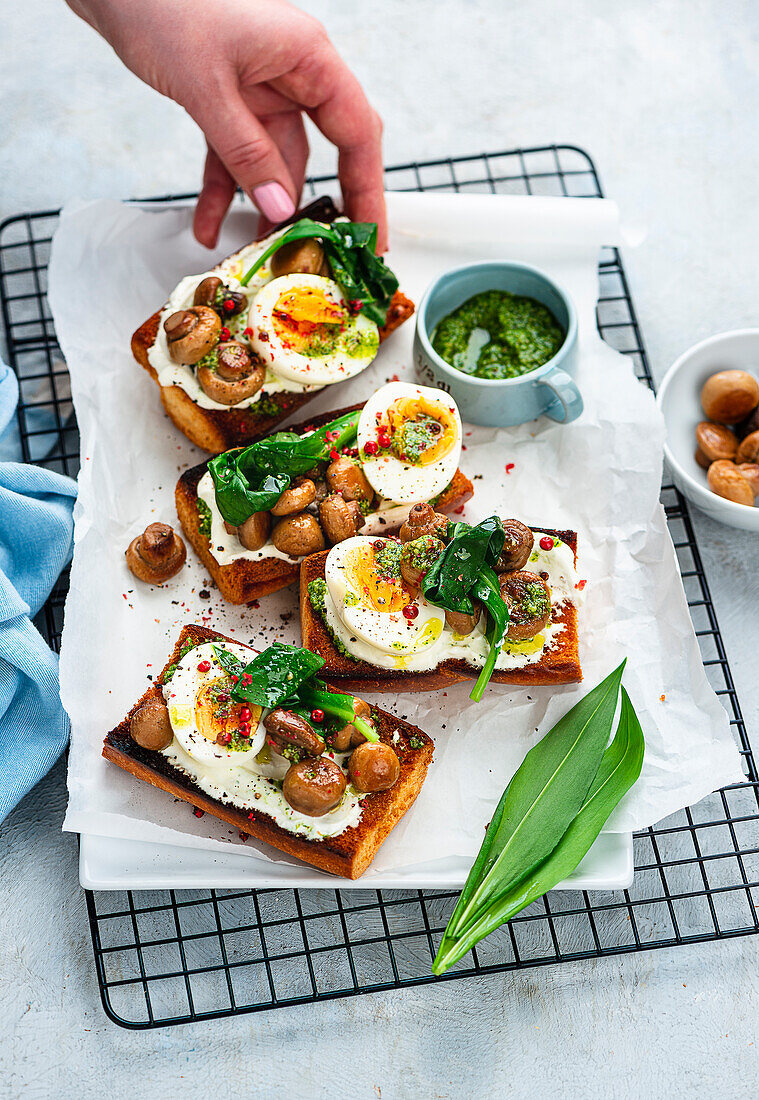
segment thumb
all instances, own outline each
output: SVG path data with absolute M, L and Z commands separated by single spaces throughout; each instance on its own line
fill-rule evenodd
M 264 216 L 273 225 L 292 217 L 296 207 L 297 190 L 289 171 L 278 149 L 259 120 L 253 115 L 236 88 L 213 97 L 210 104 L 199 103 L 196 110 L 189 109 L 190 114 L 203 131 L 209 145 L 213 148 L 233 179 L 249 196 Z

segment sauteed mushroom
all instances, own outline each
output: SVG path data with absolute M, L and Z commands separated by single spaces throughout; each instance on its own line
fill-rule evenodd
M 218 276 L 209 276 L 202 280 L 196 289 L 193 301 L 193 305 L 203 305 L 212 308 L 222 317 L 227 318 L 237 315 L 247 304 L 247 298 L 243 293 L 229 289 Z
M 403 543 L 408 542 L 426 535 L 431 535 L 442 540 L 447 532 L 448 520 L 446 516 L 436 512 L 429 503 L 420 503 L 412 506 L 407 520 L 400 529 L 400 538 Z
M 229 341 L 219 345 L 216 370 L 206 365 L 199 366 L 197 370 L 198 381 L 205 393 L 214 400 L 225 405 L 234 405 L 256 394 L 262 388 L 265 378 L 265 368 L 261 363 L 253 361 L 247 348 L 237 341 Z
M 357 501 L 347 501 L 337 494 L 329 497 L 319 505 L 319 517 L 326 537 L 332 544 L 336 544 L 354 536 L 364 524 L 364 517 Z
M 292 764 L 285 776 L 282 791 L 284 798 L 293 809 L 305 815 L 319 817 L 330 811 L 341 801 L 347 785 L 345 776 L 341 768 L 332 760 L 324 756 L 320 756 Z
M 519 570 L 527 563 L 534 545 L 534 534 L 528 526 L 516 519 L 507 519 L 502 521 L 506 536 L 502 552 L 495 566 L 495 572 L 500 573 Z
M 126 562 L 131 572 L 139 579 L 148 583 L 159 585 L 176 574 L 184 564 L 186 559 L 186 547 L 181 537 L 174 532 L 170 525 L 162 523 L 151 523 L 142 534 L 133 539 L 126 551 Z
M 481 606 L 475 602 L 474 607 L 475 609 L 473 614 L 469 614 L 460 612 L 453 612 L 446 610 L 445 615 L 446 624 L 457 634 L 461 636 L 465 636 L 471 634 L 478 622 L 481 614 Z
M 356 790 L 362 793 L 368 793 L 390 789 L 396 782 L 400 774 L 400 762 L 392 747 L 381 742 L 365 742 L 354 749 L 349 761 L 349 774 Z
M 274 527 L 272 534 L 272 541 L 275 547 L 283 553 L 293 557 L 306 556 L 325 549 L 324 535 L 315 517 L 307 513 L 300 513 L 295 515 L 282 518 Z
M 264 511 L 254 513 L 239 526 L 236 530 L 237 537 L 246 550 L 259 550 L 264 546 L 268 539 L 272 523 L 270 514 Z
M 284 516 L 303 511 L 316 500 L 316 487 L 313 481 L 307 478 L 301 478 L 283 492 L 276 504 L 271 509 L 272 514 L 276 516 Z
M 419 587 L 424 576 L 443 551 L 444 545 L 441 540 L 431 535 L 425 535 L 404 543 L 402 547 L 400 566 L 401 575 L 406 584 L 415 589 Z
M 200 361 L 217 343 L 221 329 L 221 321 L 217 314 L 207 306 L 194 306 L 187 309 L 178 311 L 166 318 L 164 325 L 170 355 L 178 363 L 192 365 Z
M 362 469 L 353 462 L 346 456 L 340 456 L 332 462 L 327 469 L 326 474 L 327 485 L 333 493 L 340 493 L 346 501 L 357 500 L 371 501 L 374 496 L 374 491 L 368 481 Z
M 167 707 L 162 698 L 154 697 L 142 705 L 131 718 L 129 730 L 130 736 L 134 742 L 144 748 L 155 751 L 160 751 L 166 748 L 174 738 Z
M 500 592 L 509 609 L 510 619 L 507 631 L 507 637 L 513 640 L 524 640 L 532 638 L 548 625 L 551 614 L 550 590 L 547 582 L 538 575 L 528 571 L 519 571 L 502 575 L 500 582 Z
M 322 245 L 315 238 L 307 238 L 285 244 L 275 252 L 270 261 L 270 269 L 273 276 L 278 277 L 289 274 L 301 273 L 330 276 L 330 272 Z
M 208 276 L 200 282 L 196 288 L 193 300 L 194 305 L 203 305 L 213 308 L 215 304 L 217 292 L 223 286 L 223 282 L 221 278 L 217 276 Z
M 337 752 L 344 752 L 351 746 L 357 746 L 365 741 L 364 735 L 351 722 L 339 729 L 331 741 L 331 745 Z M 364 700 L 354 696 L 353 709 L 356 716 L 367 720 L 371 720 L 371 709 L 369 704 Z
M 264 720 L 264 727 L 275 739 L 285 745 L 291 745 L 306 752 L 312 756 L 320 756 L 324 751 L 326 746 L 322 737 L 317 734 L 306 719 L 294 712 L 278 706 L 270 712 Z

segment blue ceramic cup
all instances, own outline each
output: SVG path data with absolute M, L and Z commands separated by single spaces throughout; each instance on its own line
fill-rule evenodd
M 427 288 L 418 310 L 414 342 L 414 364 L 422 383 L 443 389 L 456 400 L 463 420 L 477 425 L 498 426 L 518 425 L 544 415 L 559 422 L 568 422 L 577 418 L 583 411 L 582 397 L 572 376 L 576 369 L 577 343 L 577 321 L 575 308 L 569 294 L 545 273 L 527 264 L 507 261 L 487 261 L 467 265 L 447 271 Z M 432 347 L 431 338 L 438 323 L 470 297 L 487 290 L 502 290 L 536 299 L 548 307 L 565 332 L 565 339 L 558 351 L 546 364 L 521 376 L 505 379 L 485 379 L 469 375 L 449 365 Z

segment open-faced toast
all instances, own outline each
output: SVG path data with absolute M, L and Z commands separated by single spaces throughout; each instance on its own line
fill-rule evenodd
M 458 682 L 477 678 L 479 671 L 460 659 L 447 659 L 432 671 L 412 672 L 401 670 L 380 668 L 347 655 L 338 648 L 319 614 L 312 607 L 308 589 L 310 582 L 325 578 L 326 551 L 303 559 L 300 572 L 300 609 L 302 645 L 325 659 L 324 675 L 347 690 L 370 692 L 426 691 L 442 689 Z M 515 669 L 495 669 L 490 682 L 530 686 L 554 685 L 577 682 L 582 679 L 579 651 L 577 610 L 574 602 L 566 601 L 553 609 L 552 622 L 563 625 L 550 647 L 544 650 L 539 660 Z M 576 560 L 577 552 L 577 535 L 573 531 L 532 528 L 536 535 L 547 535 L 559 539 L 570 547 Z
M 151 700 L 162 699 L 162 686 L 182 656 L 195 647 L 209 641 L 233 642 L 219 633 L 194 625 L 184 628 L 162 672 L 121 723 L 105 737 L 103 756 L 135 776 L 202 811 L 221 819 L 243 833 L 329 873 L 355 879 L 363 873 L 390 832 L 412 805 L 420 790 L 433 755 L 433 742 L 422 731 L 385 711 L 372 707 L 371 715 L 381 741 L 393 748 L 400 762 L 400 774 L 391 788 L 366 795 L 361 804 L 360 821 L 337 835 L 317 840 L 298 835 L 279 825 L 263 811 L 242 809 L 204 793 L 184 771 L 174 766 L 162 753 L 141 747 L 130 737 L 130 722 L 136 711 Z
M 162 311 L 164 306 L 141 324 L 132 336 L 131 347 L 135 359 L 151 376 L 159 387 L 161 401 L 168 416 L 190 441 L 207 452 L 216 454 L 234 447 L 244 445 L 266 434 L 307 403 L 320 390 L 272 392 L 248 407 L 223 409 L 201 407 L 178 385 L 161 385 L 156 369 L 150 364 L 149 353 L 157 338 Z M 379 330 L 380 343 L 414 313 L 414 303 L 398 289 L 392 299 L 385 323 Z M 339 213 L 330 200 L 318 200 L 303 209 L 276 230 L 304 216 L 323 222 L 332 222 Z
M 209 536 L 204 530 L 198 506 L 198 484 L 208 469 L 208 463 L 202 463 L 182 473 L 177 485 L 175 495 L 177 511 L 184 533 L 226 600 L 235 604 L 247 603 L 294 583 L 299 579 L 300 560 L 286 560 L 273 556 L 255 561 L 243 558 L 221 565 L 212 554 Z M 458 468 L 450 483 L 438 499 L 435 506 L 441 512 L 455 512 L 473 495 L 473 484 Z M 343 414 L 363 408 L 362 404 L 358 404 L 315 417 L 310 421 L 288 427 L 288 431 L 301 434 L 323 426 Z M 384 532 L 391 535 L 397 531 L 398 526 L 388 526 Z

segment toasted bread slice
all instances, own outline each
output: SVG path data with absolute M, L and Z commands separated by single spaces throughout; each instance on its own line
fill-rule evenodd
M 184 627 L 161 674 L 118 726 L 106 735 L 102 755 L 128 772 L 201 810 L 221 819 L 248 836 L 253 836 L 277 849 L 329 873 L 355 879 L 366 870 L 382 843 L 411 806 L 419 793 L 433 754 L 433 741 L 418 728 L 382 710 L 371 708 L 381 741 L 391 744 L 400 761 L 400 777 L 390 790 L 369 794 L 363 801 L 360 821 L 337 836 L 320 840 L 308 840 L 282 828 L 263 812 L 250 813 L 207 795 L 194 785 L 190 777 L 172 765 L 161 753 L 142 748 L 130 739 L 129 730 L 131 717 L 142 704 L 161 694 L 161 684 L 168 668 L 178 661 L 188 641 L 197 645 L 210 640 L 234 641 L 209 629 L 194 625 Z
M 144 322 L 131 337 L 131 348 L 135 359 L 151 376 L 159 386 L 161 401 L 168 416 L 190 441 L 207 452 L 216 454 L 234 447 L 244 445 L 268 433 L 303 406 L 322 390 L 305 393 L 285 392 L 267 395 L 267 413 L 258 412 L 258 403 L 243 409 L 216 410 L 202 408 L 191 399 L 180 386 L 160 386 L 157 373 L 149 362 L 148 353 L 157 338 L 161 309 Z M 398 290 L 391 301 L 385 324 L 379 331 L 380 343 L 414 313 L 414 303 Z M 326 223 L 334 220 L 338 212 L 329 200 L 321 199 L 304 208 L 273 231 L 306 215 Z
M 365 692 L 429 691 L 445 688 L 455 683 L 477 678 L 479 672 L 460 659 L 448 659 L 435 669 L 423 672 L 384 669 L 345 656 L 335 645 L 319 614 L 312 608 L 308 593 L 308 585 L 313 579 L 324 578 L 328 550 L 303 559 L 300 572 L 300 609 L 302 645 L 325 659 L 324 675 L 344 689 Z M 514 670 L 495 670 L 490 682 L 529 686 L 551 685 L 578 682 L 582 679 L 579 651 L 577 609 L 572 603 L 566 602 L 554 611 L 554 622 L 561 622 L 564 626 L 552 647 L 544 652 L 539 661 Z M 532 527 L 535 534 L 546 534 L 559 538 L 569 546 L 577 558 L 577 537 L 575 532 Z
M 288 561 L 274 556 L 257 561 L 243 559 L 221 566 L 211 554 L 209 540 L 200 527 L 200 518 L 197 506 L 197 487 L 208 466 L 207 461 L 187 470 L 180 478 L 175 491 L 176 509 L 183 531 L 226 600 L 235 604 L 247 603 L 294 583 L 299 579 L 300 561 Z M 451 482 L 434 506 L 440 512 L 450 512 L 462 506 L 473 494 L 473 483 L 458 469 Z M 339 416 L 364 407 L 361 403 L 319 416 L 310 421 L 292 426 L 287 430 L 301 434 L 324 425 Z M 387 534 L 395 533 L 398 528 L 387 528 Z

